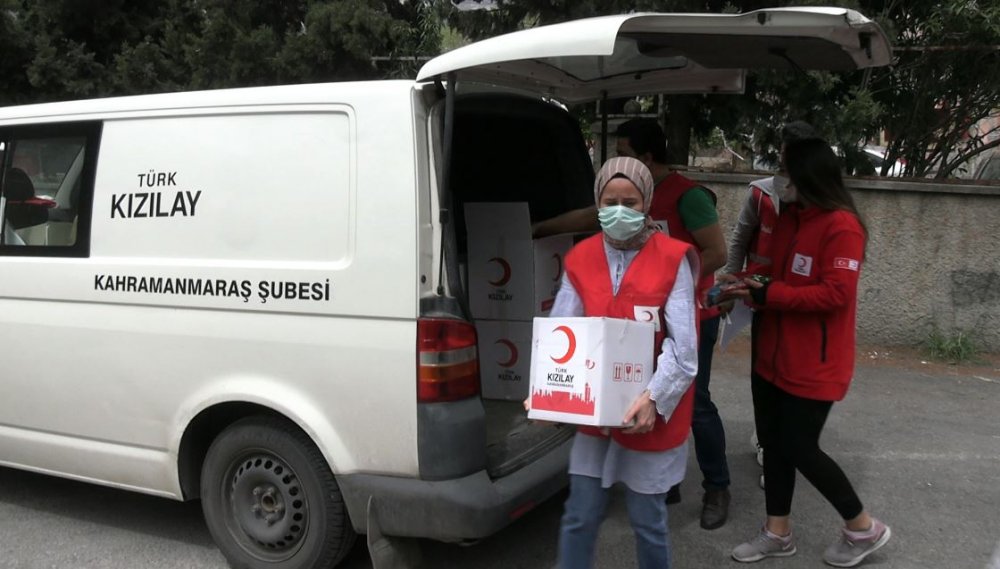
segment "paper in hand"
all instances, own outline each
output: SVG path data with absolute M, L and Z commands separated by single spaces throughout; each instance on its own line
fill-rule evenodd
M 750 325 L 752 318 L 753 312 L 746 303 L 737 301 L 732 309 L 725 317 L 719 333 L 719 341 L 721 350 L 725 351 L 729 343 L 741 333 L 743 329 Z

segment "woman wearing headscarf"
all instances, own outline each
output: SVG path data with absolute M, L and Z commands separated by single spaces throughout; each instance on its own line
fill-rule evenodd
M 789 517 L 797 470 L 806 478 L 838 512 L 844 521 L 840 539 L 825 551 L 824 562 L 837 567 L 853 567 L 888 541 L 892 533 L 887 525 L 869 515 L 841 467 L 819 447 L 819 439 L 833 403 L 845 398 L 854 371 L 857 288 L 865 249 L 866 231 L 854 203 L 843 183 L 839 161 L 830 146 L 821 139 L 790 141 L 783 154 L 790 182 L 781 189 L 783 205 L 771 239 L 770 281 L 765 284 L 747 278 L 745 289 L 732 291 L 727 296 L 751 300 L 760 316 L 751 381 L 755 422 L 763 454 L 767 519 L 755 538 L 736 547 L 731 554 L 739 562 L 754 562 L 768 557 L 791 556 L 797 551 Z
M 635 158 L 619 157 L 605 162 L 595 180 L 595 195 L 602 232 L 579 243 L 566 257 L 565 273 L 551 317 L 605 317 L 635 319 L 635 313 L 652 309 L 657 314 L 654 350 L 656 365 L 646 390 L 636 399 L 622 420 L 622 428 L 606 429 L 579 427 L 570 457 L 570 495 L 566 502 L 559 540 L 559 568 L 582 569 L 591 567 L 599 527 L 604 518 L 611 485 L 621 483 L 624 487 L 629 518 L 635 534 L 639 569 L 665 569 L 671 565 L 665 496 L 670 487 L 682 481 L 687 463 L 687 442 L 693 407 L 693 380 L 697 372 L 697 307 L 694 290 L 699 270 L 698 253 L 689 245 L 661 234 L 647 215 L 655 185 L 647 167 Z

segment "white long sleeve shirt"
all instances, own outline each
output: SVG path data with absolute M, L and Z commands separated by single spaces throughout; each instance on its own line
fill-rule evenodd
M 687 460 L 687 442 L 673 449 L 659 452 L 636 451 L 623 447 L 611 438 L 600 438 L 577 433 L 571 455 L 569 474 L 583 475 L 602 479 L 602 487 L 609 487 L 617 482 L 622 482 L 635 492 L 646 494 L 662 494 L 683 479 Z M 684 258 L 679 266 L 674 285 L 664 307 L 666 332 L 655 371 L 647 387 L 660 415 L 669 419 L 683 394 L 692 384 L 698 368 L 697 313 L 694 276 L 689 261 Z M 570 317 L 585 316 L 583 301 L 565 274 L 550 317 Z M 605 242 L 604 247 L 608 263 L 613 294 L 617 294 L 625 272 L 639 251 L 613 249 Z

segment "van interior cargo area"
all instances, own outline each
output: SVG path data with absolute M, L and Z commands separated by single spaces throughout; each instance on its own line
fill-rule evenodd
M 454 135 L 451 175 L 454 219 L 459 258 L 464 264 L 467 260 L 467 236 L 464 209 L 465 202 L 527 202 L 533 223 L 571 210 L 591 205 L 594 172 L 579 125 L 562 107 L 542 100 L 513 95 L 473 94 L 457 97 L 455 108 Z M 502 477 L 530 463 L 571 437 L 576 430 L 571 426 L 547 424 L 528 421 L 521 401 L 482 400 L 486 414 L 487 470 L 492 478 Z

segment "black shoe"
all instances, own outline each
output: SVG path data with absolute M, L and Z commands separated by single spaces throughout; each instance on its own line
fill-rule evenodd
M 731 497 L 728 489 L 706 489 L 703 499 L 703 507 L 701 517 L 700 524 L 703 529 L 710 530 L 716 529 L 724 525 L 728 517 L 728 511 Z
M 680 484 L 671 487 L 667 493 L 665 501 L 667 505 L 673 505 L 681 502 Z

